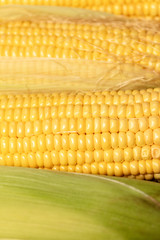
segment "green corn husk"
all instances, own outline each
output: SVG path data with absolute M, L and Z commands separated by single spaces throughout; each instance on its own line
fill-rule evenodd
M 11 167 L 0 167 L 0 239 L 47 240 L 82 240 L 107 240 L 123 240 L 132 240 L 147 239 L 158 240 L 160 233 L 160 187 L 159 183 L 120 178 L 114 178 L 91 175 L 91 176 L 52 172 L 52 171 Z

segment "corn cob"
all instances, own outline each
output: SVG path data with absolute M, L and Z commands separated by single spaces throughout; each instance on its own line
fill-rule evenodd
M 19 8 L 26 11 L 23 15 L 18 8 L 15 7 L 16 11 L 15 15 L 10 11 L 12 21 L 3 17 L 7 12 L 7 8 L 2 8 L 0 11 L 0 78 L 0 87 L 8 89 L 13 86 L 13 80 L 16 87 L 23 85 L 30 90 L 34 88 L 39 89 L 38 85 L 42 88 L 43 83 L 51 85 L 49 88 L 55 88 L 55 83 L 64 86 L 65 79 L 71 80 L 73 78 L 75 90 L 80 83 L 83 88 L 93 89 L 97 88 L 97 83 L 101 83 L 100 88 L 105 88 L 114 87 L 118 89 L 125 86 L 136 87 L 140 84 L 144 85 L 145 80 L 149 81 L 147 86 L 158 86 L 159 82 L 153 84 L 152 80 L 159 78 L 160 70 L 160 35 L 158 32 L 159 24 L 146 24 L 145 22 L 129 20 L 122 18 L 109 17 L 105 15 L 92 14 L 95 21 L 88 16 L 82 20 L 68 13 L 67 17 L 59 18 L 53 13 L 44 18 L 40 10 L 40 14 L 32 12 L 30 8 Z M 136 80 L 143 79 L 135 85 Z M 17 16 L 18 14 L 22 14 L 18 20 Z M 17 82 L 19 77 L 22 83 Z M 91 84 L 87 82 L 90 78 Z M 98 63 L 99 68 L 95 67 Z
M 29 22 L 22 22 L 14 23 L 12 22 L 7 24 L 1 24 L 0 29 L 0 57 L 40 57 L 77 59 L 98 60 L 109 62 L 117 62 L 122 63 L 137 64 L 145 68 L 160 72 L 160 66 L 159 62 L 160 52 L 160 34 L 147 31 L 143 31 L 143 32 L 123 26 L 123 29 L 115 27 L 102 25 L 102 26 L 79 25 L 73 24 L 51 24 L 43 23 L 39 25 Z
M 63 1 L 59 0 L 55 0 L 51 1 L 47 0 L 31 0 L 33 1 L 27 0 L 0 0 L 0 5 L 14 4 L 23 5 L 46 5 L 59 6 L 72 7 L 89 9 L 99 11 L 110 13 L 117 15 L 123 15 L 131 17 L 139 17 L 152 18 L 159 19 L 160 15 L 160 5 L 159 0 L 114 0 L 116 1 L 110 0 L 102 0 L 104 1 L 96 0 L 98 1 L 90 0 L 82 1 L 72 0 L 68 1 L 64 0 Z
M 150 89 L 138 91 L 121 91 L 86 93 L 73 94 L 65 93 L 18 95 L 0 95 L 0 165 L 29 167 L 38 168 L 43 168 L 71 172 L 101 174 L 120 176 L 134 176 L 141 179 L 160 178 L 160 89 Z

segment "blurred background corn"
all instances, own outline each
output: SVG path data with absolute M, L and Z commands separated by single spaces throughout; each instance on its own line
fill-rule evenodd
M 74 90 L 81 87 L 81 90 L 92 89 L 110 89 L 114 87 L 116 90 L 124 87 L 129 89 L 144 87 L 146 82 L 148 87 L 159 86 L 160 68 L 160 44 L 159 23 L 150 21 L 149 22 L 112 16 L 92 11 L 68 8 L 45 7 L 25 6 L 8 6 L 0 8 L 0 85 L 1 89 L 17 89 L 24 90 L 43 89 L 41 88 L 63 90 L 64 85 L 66 90 Z
M 95 60 L 104 61 L 108 63 L 136 64 L 143 68 L 153 70 L 159 73 L 160 71 L 160 34 L 150 30 L 144 30 L 140 31 L 133 26 L 126 27 L 128 25 L 118 26 L 113 23 L 109 23 L 98 25 L 67 23 L 63 22 L 59 23 L 49 23 L 45 22 L 35 23 L 31 21 L 20 21 L 16 22 L 8 21 L 10 22 L 0 24 L 0 57 L 37 57 L 63 59 L 76 59 Z
M 105 92 L 71 93 L 36 94 L 12 95 L 0 95 L 0 165 L 39 168 L 81 173 L 102 174 L 112 176 L 127 176 L 142 179 L 160 179 L 160 89 L 147 89 L 149 90 L 119 91 Z
M 0 0 L 0 5 L 7 5 L 11 4 L 12 5 L 16 4 L 17 5 L 44 5 L 61 6 L 79 8 L 91 9 L 92 10 L 105 12 L 110 13 L 117 15 L 123 15 L 131 17 L 140 17 L 152 19 L 158 19 L 159 21 L 160 13 L 160 4 L 159 0 L 85 0 L 81 1 L 73 0 L 42 0 Z

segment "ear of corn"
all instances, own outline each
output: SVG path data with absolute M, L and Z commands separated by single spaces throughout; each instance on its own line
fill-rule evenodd
M 158 32 L 159 24 L 154 23 L 154 28 L 152 22 L 148 23 L 141 21 L 127 20 L 122 17 L 118 17 L 108 16 L 107 14 L 88 11 L 67 9 L 52 7 L 38 7 L 38 8 L 26 6 L 24 7 L 2 7 L 0 10 L 0 85 L 1 89 L 7 90 L 15 88 L 21 90 L 45 89 L 63 90 L 63 88 L 72 90 L 103 89 L 108 89 L 113 85 L 115 89 L 126 88 L 138 88 L 144 86 L 146 82 L 148 87 L 158 86 L 159 82 L 160 66 L 159 62 L 160 54 L 160 36 Z
M 41 240 L 48 239 L 71 240 L 92 239 L 99 238 L 102 240 L 106 240 L 106 235 L 111 240 L 119 239 L 134 238 L 143 240 L 148 239 L 158 239 L 160 230 L 159 225 L 160 212 L 159 214 L 159 187 L 158 183 L 147 182 L 143 181 L 139 183 L 138 180 L 109 178 L 98 179 L 90 176 L 81 176 L 61 173 L 61 174 L 51 172 L 43 170 L 27 169 L 21 168 L 0 167 L 0 187 L 1 191 L 0 198 L 1 225 L 0 230 L 0 237 L 3 239 L 37 239 Z M 142 234 L 143 227 L 145 229 Z
M 25 0 L 0 0 L 0 5 L 5 5 L 9 4 L 14 5 L 14 4 L 23 5 L 44 5 L 61 6 L 78 8 L 82 8 L 111 13 L 117 15 L 123 15 L 131 17 L 141 17 L 145 18 L 158 19 L 159 21 L 160 13 L 160 5 L 159 0 L 113 0 L 105 0 L 101 1 L 97 0 L 87 0 L 83 1 L 71 0 L 70 1 L 66 0 L 55 0 L 51 1 L 41 0 L 31 0 L 33 1 Z
M 148 90 L 100 92 L 76 93 L 31 94 L 17 95 L 0 95 L 0 165 L 39 168 L 81 173 L 88 173 L 114 176 L 128 176 L 140 179 L 160 179 L 160 114 L 159 110 L 160 106 L 160 89 L 148 89 Z
M 59 90 L 73 85 L 73 89 L 80 90 L 77 86 L 82 80 L 81 89 L 97 88 L 97 83 L 101 82 L 100 89 L 107 88 L 115 84 L 115 88 L 123 88 L 132 82 L 131 89 L 137 83 L 140 87 L 142 83 L 159 84 L 158 78 L 160 73 L 159 58 L 159 36 L 156 32 L 159 26 L 158 22 L 153 26 L 140 21 L 127 20 L 122 17 L 109 17 L 105 14 L 94 13 L 86 11 L 87 15 L 83 18 L 84 13 L 80 10 L 75 11 L 69 10 L 64 13 L 58 8 L 37 8 L 28 7 L 2 7 L 0 18 L 0 56 L 2 60 L 0 70 L 2 81 L 1 86 L 10 90 L 14 91 L 13 82 L 18 90 L 26 89 L 34 91 L 34 89 L 40 92 L 41 88 L 45 88 L 47 94 L 0 95 L 0 165 L 42 168 L 71 172 L 134 177 L 140 179 L 160 179 L 159 143 L 160 145 L 159 89 L 151 89 L 139 91 L 106 91 L 71 93 L 62 92 L 52 94 L 52 89 Z M 137 28 L 137 23 L 140 24 L 141 32 Z M 127 76 L 127 83 L 123 80 Z M 138 79 L 141 74 L 142 81 Z M 76 13 L 81 13 L 77 18 Z M 130 73 L 133 78 L 129 79 Z M 97 70 L 97 75 L 93 76 Z

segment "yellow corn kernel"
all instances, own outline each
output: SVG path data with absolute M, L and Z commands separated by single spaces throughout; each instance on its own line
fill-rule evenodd
M 127 109 L 126 105 L 118 105 L 117 110 L 117 115 L 119 119 L 125 119 L 126 117 L 126 113 Z
M 114 169 L 115 175 L 116 176 L 120 177 L 123 176 L 122 164 L 120 163 L 115 163 Z
M 153 159 L 152 164 L 153 172 L 157 174 L 160 172 L 160 160 L 156 159 Z
M 142 104 L 138 103 L 135 103 L 134 108 L 135 116 L 136 118 L 140 118 L 143 117 L 143 111 Z
M 25 167 L 29 167 L 28 161 L 27 154 L 23 153 L 25 154 L 21 154 L 21 157 L 20 164 L 21 162 L 20 166 Z M 37 162 L 37 161 L 36 160 L 36 162 Z M 37 165 L 38 165 L 38 164 L 37 163 Z M 42 167 L 43 167 L 43 166 L 42 165 Z
M 60 150 L 59 154 L 60 164 L 64 166 L 67 166 L 68 162 L 67 151 L 63 150 Z
M 147 146 L 142 147 L 141 152 L 141 158 L 145 160 L 150 159 L 151 159 L 151 147 L 146 145 Z
M 158 180 L 160 179 L 160 174 L 154 174 L 154 178 Z
M 144 133 L 144 134 L 145 143 L 148 145 L 152 145 L 153 143 L 153 133 L 152 129 L 147 129 Z
M 133 118 L 131 119 L 129 119 L 129 131 L 134 132 L 132 133 L 136 133 L 140 130 L 139 129 L 138 119 L 134 118 L 136 119 Z
M 130 118 L 128 119 L 132 118 L 131 119 L 135 118 L 135 115 L 134 106 L 130 105 L 128 105 L 126 111 L 126 118 Z
M 75 170 L 76 173 L 83 173 L 83 167 L 80 165 L 76 165 Z
M 133 148 L 133 154 L 134 160 L 139 161 L 137 160 L 141 160 L 141 148 L 137 146 Z
M 148 124 L 148 119 L 145 117 L 141 117 L 143 118 L 139 118 L 139 119 L 138 122 L 139 120 L 138 126 L 139 124 L 139 130 L 143 132 L 148 129 L 149 123 Z
M 122 132 L 127 132 L 128 130 L 128 119 L 124 119 L 126 118 L 122 119 L 119 119 L 119 131 Z M 139 123 L 139 125 L 140 125 L 140 124 Z
M 11 154 L 3 155 L 3 153 L 0 157 L 0 158 L 1 165 L 3 161 L 4 163 L 4 165 L 10 166 L 14 166 L 13 155 Z
M 86 149 L 86 135 L 84 134 L 82 134 L 78 136 L 78 149 L 81 151 L 85 151 Z
M 153 132 L 153 140 L 154 144 L 159 145 L 160 145 L 160 134 L 159 136 L 160 132 L 160 128 L 156 128 L 158 129 L 154 129 Z
M 44 167 L 48 169 L 52 169 L 53 166 L 51 157 L 51 153 L 48 151 L 49 152 L 45 152 L 43 155 L 44 163 Z
M 146 168 L 147 174 L 152 174 L 153 172 L 152 161 L 150 160 L 146 160 Z
M 151 113 L 153 116 L 157 116 L 159 113 L 160 104 L 159 101 L 151 101 L 150 103 L 150 107 Z
M 60 166 L 55 166 L 51 169 L 54 171 L 60 171 Z
M 117 117 L 117 106 L 115 105 L 110 105 L 109 108 L 109 117 L 111 120 Z
M 99 133 L 100 134 L 95 134 L 93 135 L 94 141 L 94 149 L 96 150 L 100 150 L 101 148 L 101 134 Z
M 8 128 L 9 134 L 8 132 L 9 137 L 16 137 L 16 131 L 17 133 L 16 129 L 17 131 L 16 126 L 18 125 L 14 122 L 10 122 L 9 125 L 9 130 Z
M 94 141 L 93 134 L 87 134 L 86 136 L 85 134 L 86 147 L 88 151 L 93 151 L 94 149 Z
M 118 148 L 116 149 L 114 149 L 113 154 L 113 158 L 114 162 L 122 162 L 124 159 L 124 154 L 122 149 Z
M 123 173 L 126 177 L 127 176 L 131 175 L 130 167 L 130 163 L 128 162 L 123 162 L 122 165 Z
M 151 157 L 154 159 L 160 159 L 160 146 L 158 145 L 152 145 L 151 148 Z
M 30 152 L 29 154 L 28 152 L 28 161 L 29 167 L 33 168 L 37 168 L 36 159 L 35 153 Z
M 145 180 L 152 180 L 154 176 L 153 174 L 145 174 Z
M 104 152 L 101 150 L 95 150 L 94 153 L 94 158 L 95 162 L 103 162 L 104 158 Z
M 36 163 L 39 168 L 44 168 L 44 164 L 43 153 L 39 151 L 37 151 L 36 154 L 35 158 L 36 156 Z M 23 157 L 26 162 L 26 158 L 25 157 L 27 156 L 23 156 Z M 28 163 L 28 158 L 27 161 Z M 51 155 L 52 157 L 52 154 Z
M 146 161 L 142 160 L 143 161 L 139 161 L 139 170 L 140 174 L 145 174 L 146 172 Z
M 85 162 L 85 152 L 79 151 L 77 151 L 77 164 L 79 165 L 83 165 Z
M 87 163 L 83 165 L 83 173 L 88 174 L 92 173 L 91 172 L 91 168 L 90 164 L 87 164 Z
M 92 118 L 87 118 L 86 121 L 86 133 L 89 134 L 93 133 L 94 131 L 94 122 Z
M 133 161 L 133 149 L 131 148 L 125 148 L 124 151 L 124 161 Z
M 64 165 L 66 166 L 61 165 L 60 167 L 60 171 L 65 172 L 69 171 L 68 170 L 68 166 Z
M 78 147 L 78 134 L 70 134 L 69 137 L 69 148 L 74 151 L 77 151 Z
M 75 166 L 69 165 L 68 168 L 68 172 L 75 172 Z
M 68 153 L 68 162 L 69 166 L 72 165 L 70 166 L 75 166 L 77 162 L 77 158 L 76 154 L 77 156 L 76 151 L 69 150 Z
M 113 149 L 107 149 L 109 150 L 105 150 L 104 153 L 104 161 L 107 162 L 113 162 Z
M 99 165 L 99 174 L 102 175 L 106 175 L 107 173 L 107 164 L 104 162 L 100 162 Z
M 140 132 L 140 131 L 136 133 L 136 145 L 140 147 L 144 146 L 145 145 L 145 141 L 143 132 Z
M 119 145 L 118 140 L 118 134 L 116 133 L 112 133 L 111 136 L 111 145 L 113 149 L 116 148 L 118 148 Z
M 109 132 L 110 128 L 110 123 L 109 118 L 102 118 L 101 121 L 101 131 L 104 132 Z
M 130 166 L 131 174 L 134 175 L 138 175 L 139 173 L 138 161 L 132 161 L 134 162 L 130 162 Z
M 95 162 L 91 164 L 91 173 L 94 174 L 98 174 L 99 172 L 99 166 L 97 162 Z
M 126 134 L 127 138 L 127 143 L 128 147 L 132 147 L 131 148 L 135 146 L 136 144 L 135 134 L 132 132 L 128 131 Z
M 102 149 L 105 150 L 112 148 L 111 147 L 111 134 L 109 133 L 102 133 L 101 138 Z
M 119 140 L 118 138 L 119 142 L 119 148 L 122 148 L 123 149 L 127 147 L 127 137 L 125 132 L 119 132 L 118 136 Z
M 116 119 L 111 119 L 110 122 L 110 131 L 111 133 L 115 133 L 119 131 L 119 121 Z
M 159 127 L 160 125 L 160 117 L 158 116 L 150 116 L 149 119 L 149 126 L 151 129 L 155 129 Z
M 94 162 L 94 152 L 92 151 L 86 151 L 85 154 L 85 163 L 88 164 L 92 164 L 90 163 Z
M 114 176 L 115 174 L 114 167 L 114 163 L 108 163 L 107 166 L 107 175 L 110 176 Z

